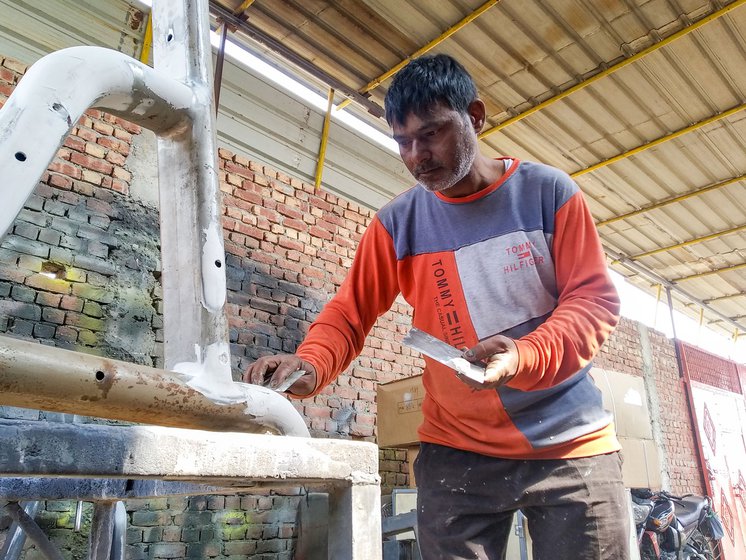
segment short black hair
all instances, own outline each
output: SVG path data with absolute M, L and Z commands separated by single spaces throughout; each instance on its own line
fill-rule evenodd
M 395 76 L 385 98 L 385 117 L 390 126 L 395 122 L 402 124 L 410 113 L 421 114 L 438 101 L 445 103 L 452 109 L 458 112 L 466 113 L 469 106 L 477 97 L 477 89 L 471 76 L 460 63 L 448 55 L 440 54 L 419 57 L 411 61 L 401 70 Z

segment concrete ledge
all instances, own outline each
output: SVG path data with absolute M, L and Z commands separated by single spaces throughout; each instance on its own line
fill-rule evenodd
M 379 485 L 377 446 L 371 443 L 342 440 L 299 438 L 237 433 L 224 433 L 146 426 L 70 425 L 39 422 L 0 420 L 0 476 L 24 477 L 33 476 L 62 476 L 104 478 L 154 478 L 220 485 L 224 483 L 239 484 L 243 481 L 291 481 L 328 483 L 337 481 L 345 485 Z

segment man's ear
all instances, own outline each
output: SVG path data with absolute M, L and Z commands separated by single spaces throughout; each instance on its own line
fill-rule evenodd
M 476 133 L 479 134 L 484 126 L 486 118 L 486 107 L 483 101 L 478 98 L 471 102 L 467 109 L 471 123 Z

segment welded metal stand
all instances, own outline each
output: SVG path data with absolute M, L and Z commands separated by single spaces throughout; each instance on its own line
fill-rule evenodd
M 242 492 L 261 487 L 308 484 L 330 491 L 329 559 L 378 560 L 381 556 L 380 505 L 377 446 L 369 443 L 310 439 L 303 419 L 285 398 L 265 388 L 233 382 L 225 312 L 226 284 L 211 76 L 208 0 L 160 0 L 154 3 L 153 17 L 155 70 L 118 52 L 94 47 L 77 47 L 53 53 L 31 67 L 0 112 L 0 171 L 3 204 L 0 208 L 0 237 L 6 233 L 75 122 L 91 107 L 102 109 L 148 128 L 158 135 L 165 371 L 0 337 L 0 404 L 165 425 L 172 427 L 114 426 L 0 420 L 0 498 L 8 500 L 69 499 L 95 502 L 90 559 L 110 560 L 117 499 Z M 19 506 L 14 508 L 19 526 L 29 520 Z M 269 433 L 300 437 L 278 437 Z

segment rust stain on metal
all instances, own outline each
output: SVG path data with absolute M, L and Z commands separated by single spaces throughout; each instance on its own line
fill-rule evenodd
M 130 27 L 133 31 L 139 31 L 142 25 L 145 18 L 145 15 L 143 11 L 134 8 L 129 11 L 127 19 Z

